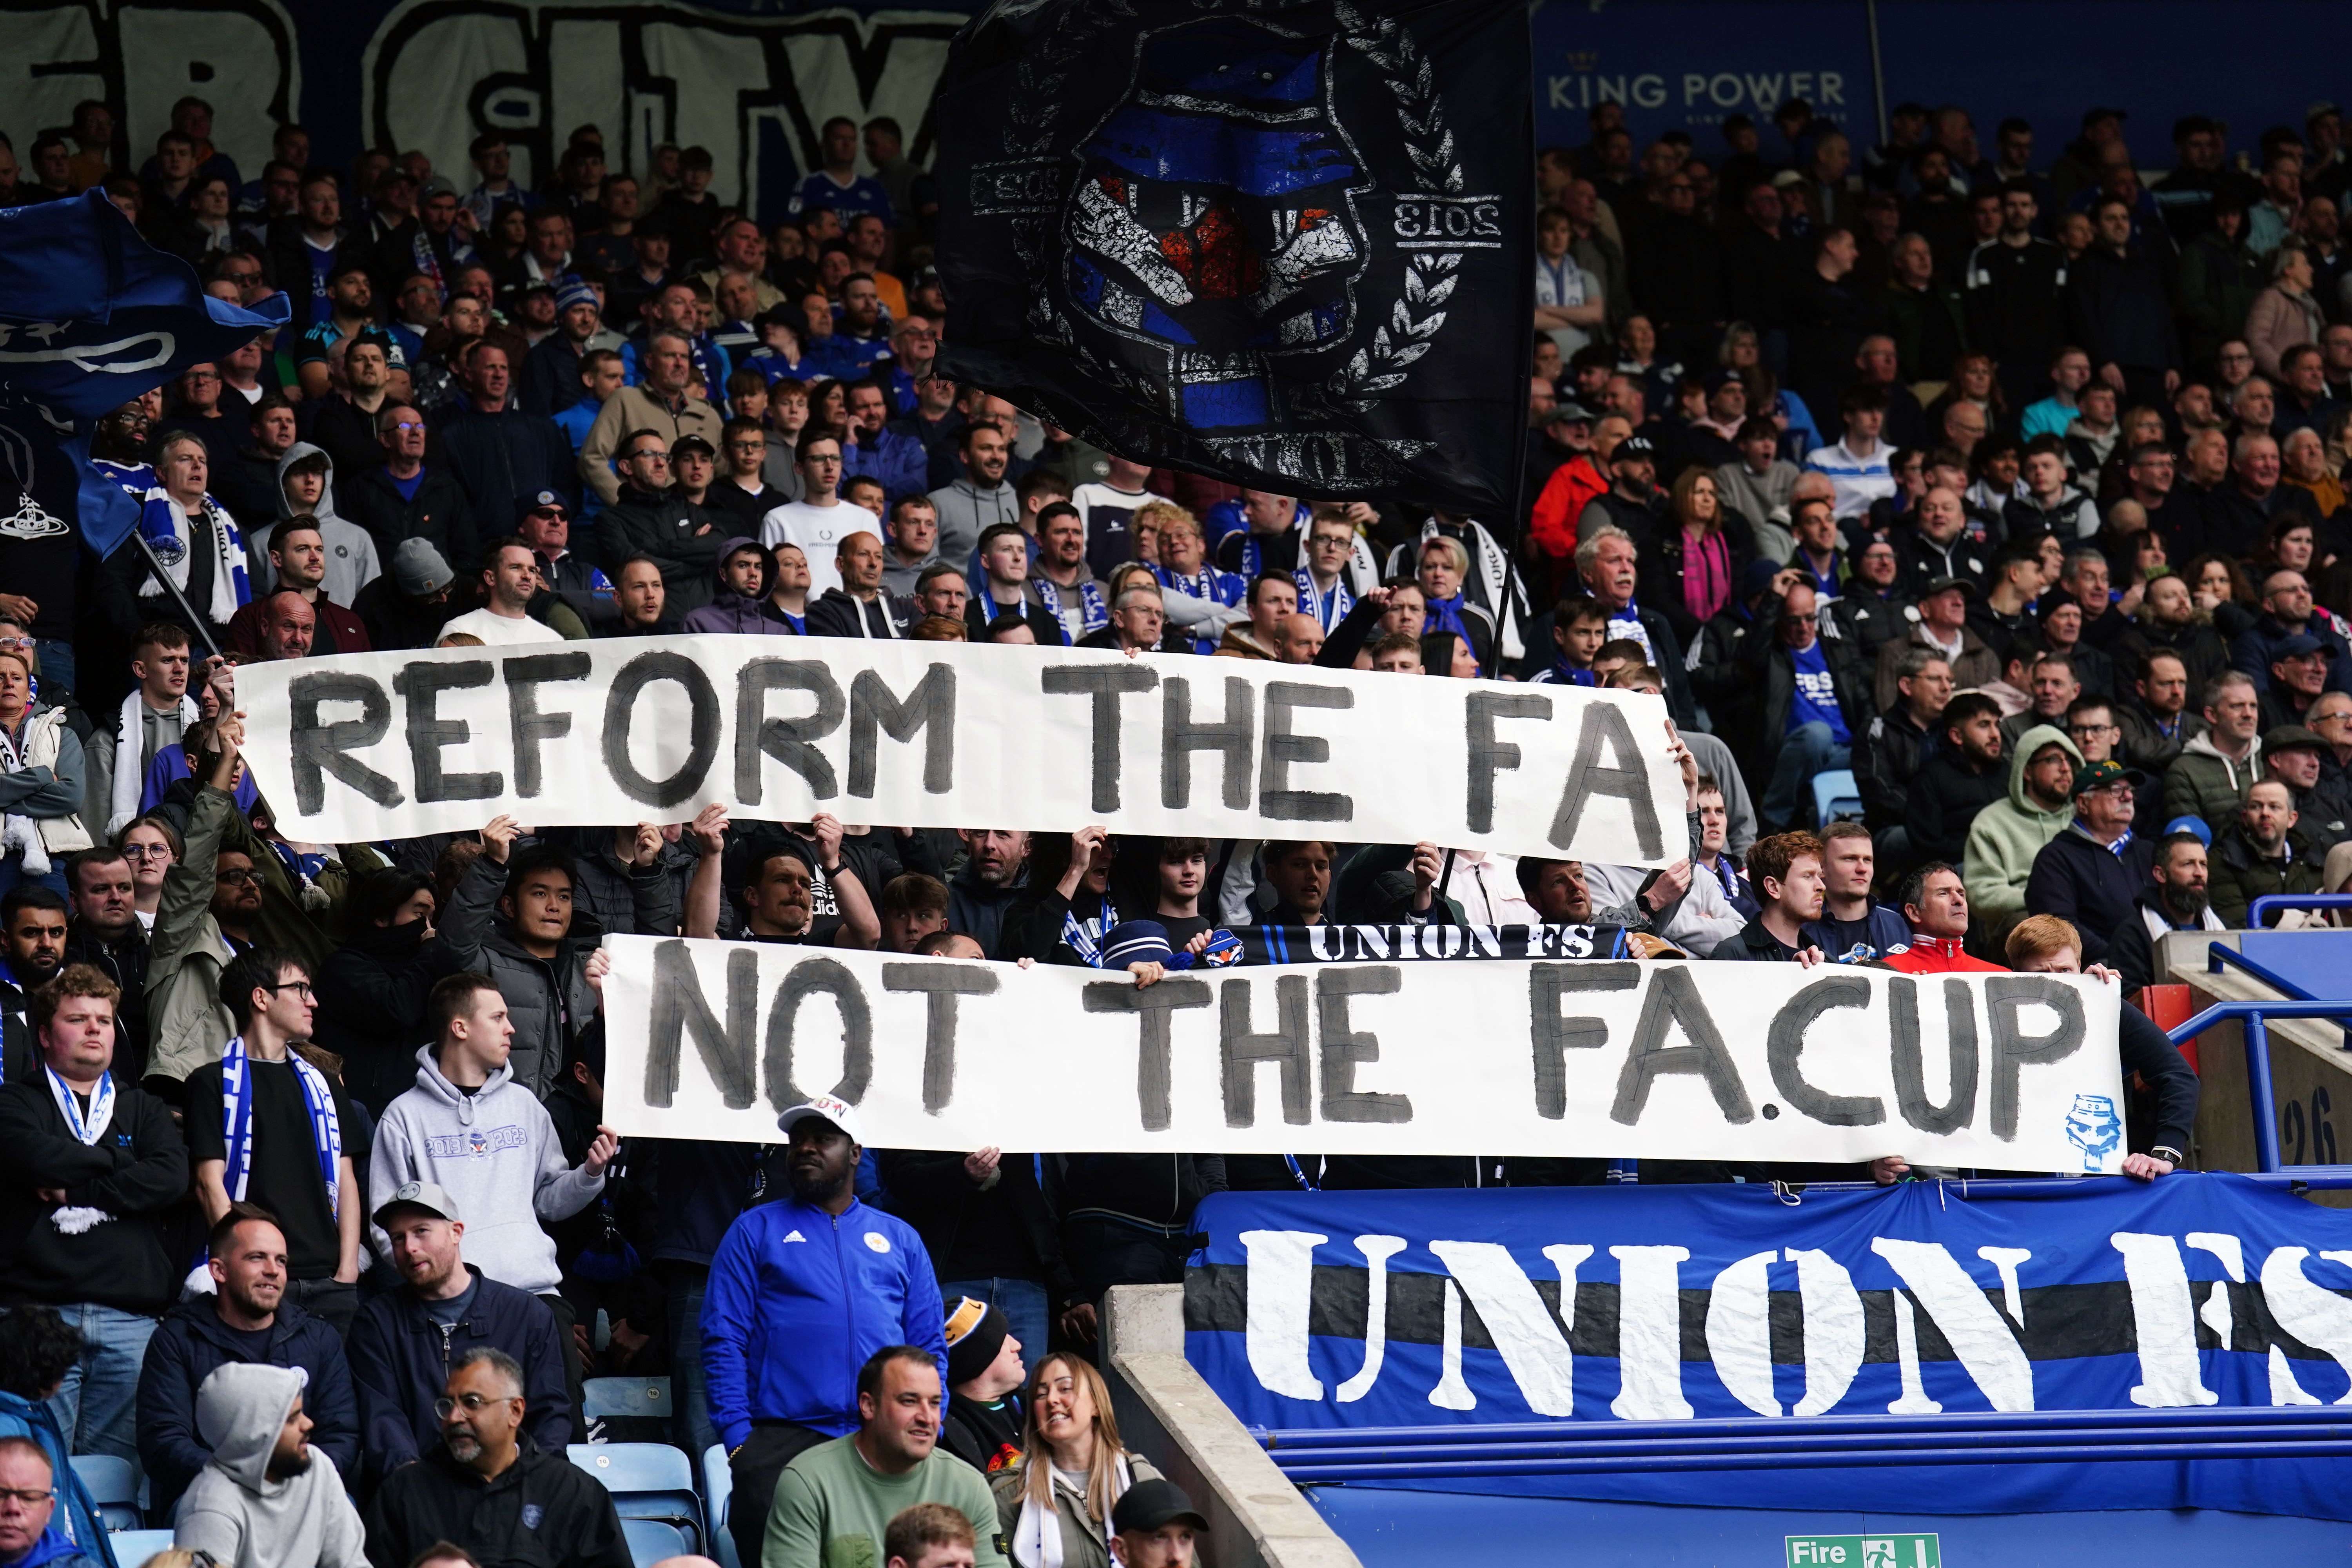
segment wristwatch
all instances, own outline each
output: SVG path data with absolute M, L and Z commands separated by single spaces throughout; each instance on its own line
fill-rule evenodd
M 2177 1169 L 2185 1164 L 2185 1155 L 2179 1151 L 2168 1146 L 2158 1145 L 2151 1148 L 2148 1152 L 2152 1157 L 2163 1160 Z

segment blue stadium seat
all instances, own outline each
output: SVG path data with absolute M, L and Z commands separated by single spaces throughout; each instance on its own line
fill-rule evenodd
M 709 1554 L 724 1568 L 742 1568 L 730 1525 L 729 1514 L 732 1483 L 727 1449 L 723 1444 L 714 1444 L 702 1457 L 703 1499 L 712 1545 Z
M 1860 820 L 1864 810 L 1855 776 L 1850 769 L 1822 772 L 1812 779 L 1816 826 L 1825 826 L 1832 821 L 1847 818 Z
M 615 1510 L 625 1519 L 660 1521 L 678 1526 L 689 1541 L 688 1551 L 698 1551 L 706 1533 L 690 1461 L 683 1451 L 664 1443 L 569 1444 L 568 1458 L 613 1493 Z
M 610 1417 L 651 1417 L 668 1420 L 672 1414 L 671 1383 L 667 1377 L 604 1377 L 586 1379 L 583 1384 L 583 1417 L 588 1420 Z
M 110 1534 L 137 1531 L 144 1521 L 138 1502 L 138 1477 L 136 1467 L 128 1459 L 108 1455 L 74 1455 L 69 1463 L 99 1510 L 104 1526 Z
M 693 1549 L 688 1534 L 675 1526 L 658 1520 L 625 1517 L 620 1521 L 635 1568 L 647 1568 L 668 1558 L 689 1554 Z
M 167 1530 L 140 1530 L 110 1531 L 108 1544 L 121 1568 L 138 1568 L 155 1553 L 173 1549 L 173 1531 Z

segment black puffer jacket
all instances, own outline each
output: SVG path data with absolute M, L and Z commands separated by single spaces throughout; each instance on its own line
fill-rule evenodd
M 342 1057 L 345 1090 L 379 1118 L 392 1100 L 414 1086 L 416 1075 L 415 1051 L 431 1037 L 425 1006 L 433 984 L 454 968 L 445 965 L 442 945 L 424 942 L 425 923 L 419 921 L 383 928 L 355 921 L 317 974 L 317 1044 Z
M 623 485 L 616 501 L 597 516 L 595 526 L 596 552 L 608 575 L 617 581 L 619 566 L 633 556 L 645 555 L 659 565 L 666 588 L 666 613 L 677 619 L 710 602 L 720 552 L 737 532 L 734 521 L 698 509 L 674 489 L 655 495 L 631 483 Z

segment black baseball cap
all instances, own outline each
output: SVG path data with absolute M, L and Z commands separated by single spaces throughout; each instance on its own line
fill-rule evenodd
M 1188 1495 L 1175 1483 L 1160 1477 L 1136 1482 L 1119 1499 L 1113 1508 L 1112 1523 L 1115 1533 L 1149 1533 L 1174 1522 L 1185 1522 L 1204 1532 L 1209 1529 L 1208 1521 L 1193 1506 Z
M 1620 441 L 1612 450 L 1611 456 L 1611 462 L 1637 458 L 1654 459 L 1655 455 L 1654 446 L 1648 437 L 1637 434 L 1628 436 Z

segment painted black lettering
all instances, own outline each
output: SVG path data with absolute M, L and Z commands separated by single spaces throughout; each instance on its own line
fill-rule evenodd
M 1985 985 L 1991 1035 L 1991 1131 L 2003 1142 L 2013 1141 L 2017 1133 L 2022 1068 L 2029 1065 L 2047 1065 L 2064 1059 L 2081 1047 L 2086 1037 L 2086 1020 L 2080 994 L 2061 981 L 2038 976 L 2005 975 L 1989 979 Z M 2022 1008 L 2037 1004 L 2049 1007 L 2057 1015 L 2058 1026 L 2046 1035 L 2027 1035 L 2021 1027 Z
M 613 781 L 634 801 L 662 809 L 676 805 L 699 793 L 720 742 L 719 702 L 712 682 L 697 663 L 682 653 L 656 650 L 634 657 L 616 674 L 608 693 L 601 739 L 604 759 Z M 688 717 L 688 754 L 680 767 L 667 779 L 650 780 L 637 770 L 631 757 L 629 742 L 635 706 L 646 688 L 658 682 L 674 682 L 685 689 L 690 706 Z M 674 725 L 660 725 L 662 733 L 673 732 Z
M 1890 982 L 1889 1001 L 1892 1066 L 1899 1112 L 1909 1126 L 1932 1134 L 1946 1134 L 1972 1125 L 1979 1069 L 1979 1048 L 1971 987 L 1958 977 L 1945 979 L 1949 1098 L 1939 1107 L 1929 1096 L 1927 1087 L 1916 981 L 1903 977 Z
M 1292 714 L 1298 709 L 1351 710 L 1355 694 L 1347 689 L 1275 680 L 1266 687 L 1259 808 L 1262 815 L 1275 821 L 1343 823 L 1352 819 L 1352 798 L 1342 793 L 1295 790 L 1288 787 L 1290 764 L 1328 763 L 1331 744 L 1327 737 L 1296 734 L 1291 728 Z
M 1175 810 L 1191 806 L 1192 752 L 1214 750 L 1224 756 L 1221 801 L 1228 810 L 1246 811 L 1249 807 L 1254 732 L 1254 689 L 1245 679 L 1228 676 L 1225 680 L 1225 716 L 1223 722 L 1193 723 L 1192 717 L 1192 682 L 1189 679 L 1171 677 L 1163 684 L 1161 796 L 1163 806 Z
M 1320 971 L 1316 977 L 1316 992 L 1321 1116 L 1325 1121 L 1406 1125 L 1413 1119 L 1411 1100 L 1405 1094 L 1360 1090 L 1355 1087 L 1355 1072 L 1360 1065 L 1380 1061 L 1379 1037 L 1371 1031 L 1353 1029 L 1349 1009 L 1353 996 L 1393 994 L 1402 989 L 1402 970 L 1393 964 Z
M 1640 986 L 1641 968 L 1633 963 L 1537 963 L 1531 966 L 1529 980 L 1530 1028 L 1536 1106 L 1540 1116 L 1553 1121 L 1565 1118 L 1568 1098 L 1567 1051 L 1601 1048 L 1608 1043 L 1608 1025 L 1598 1017 L 1565 1015 L 1562 1005 L 1570 994 L 1630 991 Z
M 1646 767 L 1619 707 L 1603 700 L 1585 705 L 1576 752 L 1568 773 L 1565 791 L 1548 840 L 1565 852 L 1573 843 L 1589 802 L 1596 796 L 1614 796 L 1627 800 L 1633 814 L 1638 858 L 1647 861 L 1664 858 L 1664 834 L 1651 797 Z M 1604 750 L 1615 760 L 1609 765 L 1601 762 Z
M 1142 1129 L 1153 1131 L 1168 1130 L 1172 1121 L 1171 1098 L 1172 1079 L 1171 1016 L 1174 1011 L 1207 1007 L 1213 1001 L 1209 985 L 1200 979 L 1171 976 L 1148 988 L 1139 988 L 1129 979 L 1088 983 L 1083 989 L 1082 1004 L 1087 1013 L 1122 1013 L 1140 1017 L 1137 1090 Z
M 1704 1079 L 1726 1121 L 1740 1126 L 1755 1119 L 1753 1106 L 1720 1033 L 1706 1005 L 1692 971 L 1680 967 L 1652 967 L 1636 1032 L 1620 1077 L 1611 1118 L 1622 1125 L 1633 1126 L 1641 1119 L 1654 1079 L 1664 1074 L 1689 1074 Z M 1669 1032 L 1678 1026 L 1688 1043 L 1672 1047 L 1665 1044 Z
M 826 1091 L 854 1105 L 862 1098 L 873 1074 L 871 1005 L 853 973 L 832 958 L 801 959 L 779 985 L 769 1012 L 762 1067 L 770 1103 L 780 1112 L 814 1097 L 793 1079 L 796 1022 L 803 1001 L 814 994 L 832 995 L 841 1018 L 844 1041 L 842 1079 Z
M 1887 1120 L 1884 1101 L 1876 1098 L 1841 1095 L 1823 1090 L 1805 1079 L 1801 1063 L 1808 1029 L 1823 1013 L 1844 1008 L 1868 1009 L 1873 999 L 1869 983 L 1859 976 L 1830 976 L 1805 985 L 1777 1012 L 1768 1030 L 1767 1058 L 1775 1088 L 1794 1110 L 1827 1126 L 1850 1127 L 1876 1126 Z
M 682 939 L 658 943 L 654 954 L 648 1048 L 643 1086 L 648 1106 L 672 1106 L 679 1079 L 682 1036 L 691 1035 L 699 1058 L 729 1110 L 749 1109 L 756 1094 L 758 953 L 746 947 L 731 947 L 727 955 L 726 1017 L 722 1025 L 706 998 L 689 945 Z
M 543 791 L 544 770 L 540 748 L 543 742 L 560 739 L 572 731 L 573 715 L 569 712 L 543 712 L 538 706 L 538 688 L 543 684 L 586 679 L 593 671 L 593 659 L 587 652 L 583 651 L 506 658 L 500 662 L 509 693 L 509 718 L 513 747 L 516 795 L 524 799 L 538 797 Z
M 748 661 L 739 671 L 735 752 L 736 796 L 745 807 L 762 804 L 762 758 L 772 758 L 801 776 L 816 800 L 833 799 L 839 792 L 836 770 L 814 742 L 839 729 L 846 711 L 846 700 L 826 664 L 821 661 L 763 658 Z M 814 700 L 812 713 L 790 720 L 765 716 L 767 696 L 781 689 L 806 692 Z
M 296 676 L 289 684 L 291 759 L 298 811 L 307 816 L 323 809 L 325 776 L 330 774 L 380 807 L 395 807 L 404 803 L 398 783 L 348 754 L 379 742 L 390 729 L 391 700 L 380 682 L 359 674 L 317 673 Z M 358 702 L 361 717 L 321 725 L 319 711 L 328 703 Z
M 1158 683 L 1157 672 L 1139 663 L 1050 666 L 1041 673 L 1042 689 L 1048 695 L 1086 695 L 1091 698 L 1091 780 L 1090 808 L 1099 815 L 1119 810 L 1122 762 L 1119 699 L 1122 695 L 1150 691 Z
M 948 794 L 953 784 L 957 688 L 954 668 L 945 663 L 934 663 L 902 703 L 877 672 L 862 669 L 852 679 L 850 704 L 851 751 L 847 789 L 851 795 L 869 799 L 875 795 L 879 733 L 887 733 L 892 741 L 906 743 L 922 731 L 924 742 L 923 789 L 929 795 Z
M 926 994 L 926 1045 L 923 1080 L 923 1102 L 926 1112 L 939 1115 L 952 1100 L 955 1082 L 959 997 L 991 995 L 999 991 L 999 976 L 989 969 L 967 963 L 898 963 L 882 966 L 884 990 L 896 993 L 919 993 Z
M 495 667 L 486 659 L 457 662 L 421 661 L 405 666 L 393 682 L 406 704 L 406 736 L 411 753 L 415 798 L 420 804 L 449 800 L 491 799 L 503 792 L 503 777 L 497 772 L 444 773 L 441 753 L 446 747 L 467 743 L 472 737 L 467 721 L 441 719 L 436 710 L 441 692 L 488 687 L 495 677 Z
M 1246 1128 L 1255 1125 L 1255 1067 L 1265 1060 L 1277 1063 L 1284 1121 L 1302 1126 L 1311 1122 L 1311 1068 L 1307 1026 L 1307 977 L 1286 974 L 1276 979 L 1276 1027 L 1269 1034 L 1252 1031 L 1252 981 L 1239 977 L 1225 980 L 1221 988 L 1221 1044 L 1225 1121 L 1229 1127 Z
M 1497 739 L 1495 727 L 1496 719 L 1550 720 L 1553 707 L 1549 698 L 1540 694 L 1474 691 L 1468 695 L 1465 707 L 1465 746 L 1467 774 L 1467 825 L 1472 833 L 1486 834 L 1493 830 L 1497 773 L 1517 769 L 1523 758 L 1518 745 Z

